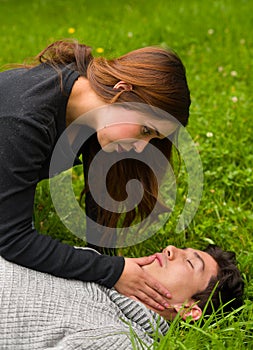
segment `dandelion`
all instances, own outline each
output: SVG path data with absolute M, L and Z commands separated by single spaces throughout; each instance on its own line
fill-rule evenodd
M 100 47 L 96 49 L 96 52 L 99 53 L 103 53 L 104 51 L 104 49 Z
M 68 29 L 68 33 L 71 34 L 75 33 L 75 28 L 71 27 Z
M 214 189 L 210 189 L 211 194 L 212 193 L 215 193 L 215 190 Z
M 232 70 L 230 74 L 232 77 L 236 77 L 237 76 L 237 72 L 234 70 L 233 71 Z
M 214 29 L 210 28 L 208 31 L 208 35 L 213 35 L 214 33 Z
M 238 98 L 236 96 L 232 96 L 234 97 L 231 97 L 231 99 L 233 103 L 237 103 L 238 102 Z
M 209 138 L 213 137 L 213 133 L 212 132 L 208 132 L 207 131 L 206 136 Z

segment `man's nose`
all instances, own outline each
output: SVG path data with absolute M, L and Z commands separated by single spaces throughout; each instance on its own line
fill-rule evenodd
M 148 142 L 143 140 L 139 140 L 133 143 L 133 147 L 135 151 L 135 152 L 140 153 L 143 151 L 146 146 L 147 146 Z
M 164 250 L 163 248 L 163 253 L 166 254 L 169 259 L 172 260 L 176 257 L 177 253 L 177 252 L 179 249 L 172 245 L 167 246 Z

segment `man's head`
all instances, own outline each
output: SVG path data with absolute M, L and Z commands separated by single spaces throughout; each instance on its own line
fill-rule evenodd
M 199 319 L 205 306 L 208 305 L 204 314 L 211 314 L 213 310 L 217 310 L 221 304 L 223 305 L 228 302 L 230 302 L 226 307 L 226 312 L 230 309 L 235 309 L 241 305 L 244 285 L 238 268 L 236 267 L 235 254 L 231 252 L 224 252 L 221 248 L 214 246 L 210 246 L 204 251 L 197 250 L 192 248 L 180 249 L 173 246 L 168 246 L 161 253 L 157 253 L 155 261 L 151 264 L 143 267 L 170 290 L 172 297 L 169 301 L 171 308 L 162 312 L 161 315 L 172 320 L 179 311 L 184 319 L 189 315 L 195 320 Z M 207 303 L 212 292 L 212 304 Z
M 218 265 L 218 272 L 217 276 L 213 276 L 209 282 L 207 288 L 199 292 L 192 296 L 193 300 L 199 301 L 197 305 L 201 307 L 202 311 L 206 306 L 205 314 L 211 314 L 213 310 L 217 310 L 222 303 L 224 312 L 239 308 L 243 304 L 243 300 L 244 284 L 242 277 L 238 268 L 237 267 L 236 256 L 234 252 L 223 251 L 221 248 L 214 245 L 209 245 L 204 251 L 209 254 L 215 260 Z M 212 294 L 212 304 L 210 303 L 206 304 L 211 294 Z M 216 284 L 218 286 L 215 288 Z

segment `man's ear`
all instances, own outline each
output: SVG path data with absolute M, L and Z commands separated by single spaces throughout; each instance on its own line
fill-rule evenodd
M 196 321 L 201 317 L 202 313 L 202 311 L 200 307 L 194 302 L 190 303 L 189 301 L 189 303 L 181 304 L 174 305 L 175 310 L 180 313 L 180 315 L 185 321 L 187 317 L 191 316 L 194 321 Z
M 125 90 L 129 91 L 133 89 L 132 85 L 123 81 L 120 81 L 114 85 L 113 89 L 118 89 Z

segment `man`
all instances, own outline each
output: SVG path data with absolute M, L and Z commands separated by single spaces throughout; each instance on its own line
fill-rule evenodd
M 0 308 L 1 312 L 0 323 L 0 348 L 9 350 L 32 349 L 52 349 L 56 350 L 81 349 L 97 350 L 132 349 L 133 343 L 139 339 L 144 343 L 143 348 L 151 346 L 153 342 L 152 335 L 154 329 L 164 336 L 169 326 L 166 320 L 172 320 L 179 311 L 182 318 L 191 317 L 193 321 L 201 317 L 202 311 L 215 287 L 212 297 L 213 308 L 218 309 L 221 303 L 228 303 L 227 309 L 236 309 L 242 304 L 243 282 L 236 264 L 234 253 L 226 252 L 215 246 L 208 247 L 206 251 L 195 250 L 191 248 L 179 249 L 173 246 L 168 246 L 160 253 L 155 253 L 153 262 L 143 267 L 165 285 L 171 291 L 172 297 L 169 301 L 170 307 L 166 310 L 160 312 L 161 317 L 155 312 L 136 300 L 125 297 L 116 291 L 97 284 L 59 278 L 51 275 L 28 269 L 0 258 Z M 212 307 L 207 307 L 207 313 L 212 311 Z

